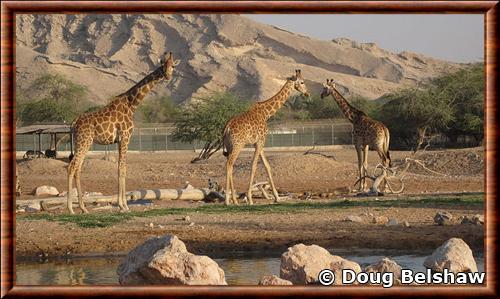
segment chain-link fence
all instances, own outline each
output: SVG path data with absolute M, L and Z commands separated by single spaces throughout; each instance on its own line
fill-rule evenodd
M 352 125 L 348 122 L 333 120 L 335 121 L 280 123 L 270 124 L 269 131 L 266 142 L 266 147 L 282 147 L 303 146 L 326 145 L 339 145 L 352 144 Z M 129 145 L 129 151 L 146 151 L 150 152 L 174 150 L 192 150 L 201 149 L 205 143 L 200 141 L 196 141 L 192 143 L 186 143 L 172 140 L 172 134 L 174 129 L 171 125 L 155 126 L 152 127 L 146 125 L 135 128 Z M 34 150 L 38 148 L 38 134 L 28 135 L 16 135 L 16 150 L 21 151 Z M 93 144 L 91 150 L 95 151 L 116 150 L 116 144 L 110 145 L 105 145 Z M 58 143 L 58 151 L 70 151 L 69 134 L 65 138 Z M 42 134 L 40 137 L 42 150 L 50 148 L 50 135 Z M 58 134 L 58 141 L 61 137 Z

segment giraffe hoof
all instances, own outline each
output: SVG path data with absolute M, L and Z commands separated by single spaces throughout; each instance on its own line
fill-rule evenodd
M 82 211 L 83 214 L 88 214 L 89 213 L 87 209 L 85 208 L 83 208 Z
M 69 214 L 74 215 L 75 213 L 73 210 L 69 210 Z

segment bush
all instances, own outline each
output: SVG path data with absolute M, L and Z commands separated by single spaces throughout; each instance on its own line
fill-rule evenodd
M 190 103 L 182 108 L 174 125 L 175 129 L 172 137 L 176 141 L 188 142 L 201 141 L 205 142 L 204 147 L 196 161 L 209 158 L 214 153 L 222 147 L 222 132 L 228 120 L 240 113 L 248 109 L 249 103 L 245 101 L 241 101 L 235 96 L 229 93 L 216 93 L 200 100 L 194 100 Z

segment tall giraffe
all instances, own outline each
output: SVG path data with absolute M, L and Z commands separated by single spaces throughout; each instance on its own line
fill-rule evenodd
M 286 79 L 285 83 L 279 92 L 269 99 L 264 101 L 255 103 L 249 110 L 229 120 L 223 131 L 223 154 L 227 157 L 226 170 L 227 179 L 226 182 L 226 195 L 225 204 L 230 205 L 230 196 L 235 204 L 238 204 L 237 197 L 233 181 L 233 166 L 240 152 L 246 144 L 253 144 L 255 148 L 253 159 L 247 196 L 249 204 L 253 204 L 252 195 L 252 186 L 257 166 L 259 155 L 263 163 L 267 172 L 275 199 L 278 203 L 279 197 L 273 181 L 270 166 L 264 154 L 263 149 L 268 131 L 267 120 L 277 112 L 285 103 L 294 89 L 306 96 L 310 96 L 309 95 L 300 70 L 296 70 L 294 75 Z
M 337 90 L 333 79 L 327 80 L 323 87 L 321 98 L 331 95 L 337 103 L 344 115 L 353 125 L 353 141 L 357 153 L 360 184 L 360 190 L 363 191 L 366 189 L 366 182 L 363 177 L 367 174 L 368 162 L 368 149 L 376 150 L 382 161 L 382 165 L 386 167 L 392 167 L 389 151 L 389 140 L 390 138 L 389 131 L 384 124 L 369 117 L 364 112 L 353 107 Z
M 118 143 L 119 150 L 118 167 L 118 203 L 121 212 L 129 210 L 125 196 L 126 160 L 126 154 L 134 125 L 133 120 L 133 115 L 138 106 L 141 104 L 146 95 L 157 83 L 163 79 L 170 80 L 173 74 L 174 68 L 179 62 L 174 62 L 171 51 L 169 54 L 164 56 L 159 67 L 126 92 L 115 97 L 108 105 L 97 111 L 81 115 L 72 123 L 72 129 L 75 135 L 76 142 L 74 155 L 68 167 L 68 186 L 67 207 L 70 213 L 73 214 L 71 194 L 73 177 L 75 178 L 77 189 L 79 206 L 83 213 L 88 212 L 84 205 L 82 195 L 80 180 L 81 167 L 86 154 L 93 143 L 104 144 L 109 144 Z

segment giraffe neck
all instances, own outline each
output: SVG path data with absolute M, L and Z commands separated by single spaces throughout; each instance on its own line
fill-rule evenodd
M 293 82 L 288 79 L 279 92 L 269 99 L 265 101 L 257 103 L 258 107 L 260 113 L 263 114 L 266 120 L 272 117 L 284 104 L 288 99 L 293 88 Z
M 145 97 L 148 93 L 164 76 L 164 70 L 163 66 L 161 66 L 145 77 L 139 82 L 131 88 L 126 92 L 124 94 L 128 100 L 132 110 L 135 110 L 143 101 Z
M 348 120 L 352 123 L 354 122 L 356 116 L 360 114 L 364 114 L 363 112 L 359 110 L 354 107 L 336 90 L 332 91 L 332 96 L 337 103 L 342 112 Z

